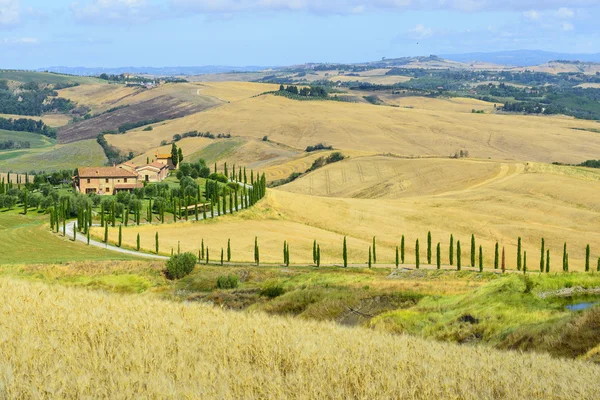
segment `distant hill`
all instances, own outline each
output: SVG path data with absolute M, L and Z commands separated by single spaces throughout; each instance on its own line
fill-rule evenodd
M 96 67 L 76 67 L 56 66 L 38 69 L 38 71 L 46 71 L 71 75 L 90 76 L 98 75 L 103 73 L 110 74 L 119 74 L 126 73 L 142 75 L 169 76 L 179 76 L 196 75 L 220 73 L 237 72 L 254 72 L 264 70 L 270 68 L 263 66 L 216 66 L 210 65 L 208 66 L 184 66 L 162 67 L 135 67 L 131 66 L 107 68 Z
M 449 60 L 466 63 L 471 62 L 482 62 L 520 67 L 531 66 L 543 64 L 556 60 L 582 61 L 587 62 L 600 62 L 600 53 L 592 54 L 560 53 L 535 50 L 516 50 L 514 51 L 468 53 L 462 54 L 448 54 L 440 55 L 440 57 Z

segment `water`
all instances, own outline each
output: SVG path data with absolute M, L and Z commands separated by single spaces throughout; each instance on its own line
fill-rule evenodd
M 579 311 L 587 309 L 599 304 L 598 302 L 581 302 L 583 303 L 579 303 L 568 305 L 567 304 L 566 308 L 571 311 Z

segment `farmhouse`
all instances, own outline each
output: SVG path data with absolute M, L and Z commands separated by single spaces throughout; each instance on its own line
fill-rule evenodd
M 115 167 L 83 167 L 78 169 L 78 174 L 75 178 L 75 183 L 77 190 L 81 193 L 95 193 L 101 195 L 108 195 L 117 193 L 120 191 L 132 191 L 136 188 L 143 187 L 142 183 L 138 181 L 138 174 L 127 169 L 114 166 Z
M 164 180 L 168 175 L 169 169 L 168 165 L 155 161 L 153 163 L 136 167 L 135 166 L 135 171 L 138 175 L 139 179 L 145 182 L 160 182 Z
M 172 160 L 171 154 L 161 154 L 157 153 L 155 153 L 155 162 L 157 162 L 168 166 L 169 170 L 175 170 L 176 168 Z

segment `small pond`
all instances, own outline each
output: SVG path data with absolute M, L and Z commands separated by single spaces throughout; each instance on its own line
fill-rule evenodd
M 566 308 L 571 311 L 581 311 L 592 307 L 599 304 L 598 302 L 579 302 L 581 303 L 576 303 L 567 305 Z

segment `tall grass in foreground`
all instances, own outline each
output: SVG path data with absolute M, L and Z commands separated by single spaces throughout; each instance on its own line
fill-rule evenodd
M 277 318 L 255 313 L 229 312 L 199 304 L 180 304 L 139 296 L 114 295 L 71 288 L 34 284 L 3 278 L 0 282 L 0 355 L 0 398 L 26 398 L 37 397 L 60 398 L 314 398 L 325 399 L 352 398 L 359 399 L 388 398 L 426 399 L 439 398 L 490 399 L 550 398 L 554 399 L 599 398 L 600 388 L 597 383 L 600 367 L 581 362 L 560 360 L 538 354 L 521 354 L 482 348 L 439 343 L 406 336 L 396 336 L 374 331 L 290 318 Z

